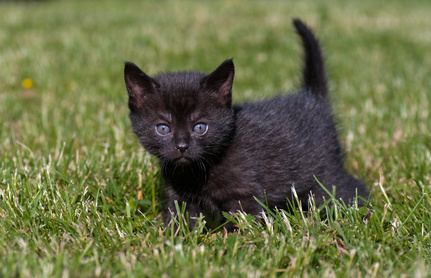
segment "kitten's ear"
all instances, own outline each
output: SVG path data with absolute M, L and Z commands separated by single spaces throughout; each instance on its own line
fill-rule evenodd
M 129 97 L 129 108 L 132 110 L 137 110 L 143 107 L 143 105 L 148 94 L 154 93 L 159 85 L 150 77 L 143 72 L 139 67 L 132 63 L 128 62 L 125 63 L 124 76 L 126 85 Z
M 215 92 L 217 100 L 224 106 L 231 106 L 232 102 L 232 87 L 234 76 L 234 65 L 232 59 L 230 59 L 225 61 L 214 71 L 206 77 L 203 80 L 201 84 L 202 87 L 211 92 Z

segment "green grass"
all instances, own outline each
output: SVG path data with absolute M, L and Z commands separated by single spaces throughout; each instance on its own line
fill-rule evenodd
M 0 2 L 0 277 L 7 277 L 265 277 L 288 276 L 323 277 L 422 277 L 431 275 L 431 134 L 430 106 L 431 102 L 431 31 L 430 25 L 431 1 L 345 1 L 337 0 L 332 2 L 312 1 L 203 1 L 199 2 L 117 1 L 60 1 Z M 143 151 L 131 130 L 128 119 L 127 96 L 123 79 L 123 61 L 133 61 L 149 74 L 188 69 L 211 71 L 225 59 L 234 57 L 236 67 L 234 101 L 253 100 L 294 88 L 298 81 L 302 54 L 291 24 L 292 17 L 300 17 L 317 31 L 325 50 L 332 91 L 331 97 L 340 129 L 340 138 L 347 152 L 346 168 L 366 182 L 373 197 L 368 210 L 338 208 L 334 216 L 323 220 L 314 212 L 307 219 L 298 211 L 291 215 L 281 211 L 271 214 L 264 225 L 256 225 L 251 216 L 239 214 L 233 220 L 241 227 L 238 233 L 202 233 L 202 224 L 194 232 L 165 230 L 163 226 L 163 186 L 156 160 Z M 22 83 L 28 77 L 34 82 L 31 88 L 24 88 Z

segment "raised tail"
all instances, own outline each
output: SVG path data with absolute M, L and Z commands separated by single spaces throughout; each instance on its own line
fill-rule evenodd
M 315 95 L 325 97 L 328 95 L 328 90 L 324 60 L 321 49 L 319 43 L 312 30 L 308 27 L 299 19 L 294 19 L 293 22 L 294 25 L 298 34 L 301 38 L 304 50 L 304 62 L 302 86 L 307 90 L 312 92 Z

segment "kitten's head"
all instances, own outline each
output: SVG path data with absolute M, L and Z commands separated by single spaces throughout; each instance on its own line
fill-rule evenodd
M 192 163 L 210 163 L 218 159 L 229 144 L 235 130 L 233 111 L 231 105 L 232 99 L 231 92 L 234 74 L 234 66 L 232 60 L 226 60 L 215 71 L 210 74 L 191 72 L 169 73 L 157 75 L 153 77 L 148 76 L 132 63 L 125 63 L 125 80 L 129 97 L 130 118 L 134 130 L 144 148 L 152 154 L 158 157 L 162 164 L 178 166 L 186 166 Z

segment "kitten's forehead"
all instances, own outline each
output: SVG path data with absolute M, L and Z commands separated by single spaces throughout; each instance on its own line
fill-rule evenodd
M 179 117 L 190 116 L 195 110 L 200 101 L 199 98 L 201 96 L 200 87 L 201 80 L 206 76 L 206 74 L 195 72 L 182 72 L 178 73 L 169 73 L 156 76 L 154 78 L 160 85 L 158 89 L 163 103 L 166 110 L 175 118 Z
M 202 80 L 206 75 L 205 73 L 195 72 L 179 72 L 177 73 L 166 73 L 157 75 L 153 78 L 160 84 L 161 89 L 172 91 L 185 91 L 188 89 L 195 89 L 195 90 L 200 88 L 200 84 Z

